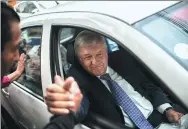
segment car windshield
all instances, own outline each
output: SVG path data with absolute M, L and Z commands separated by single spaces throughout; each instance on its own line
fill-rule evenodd
M 38 4 L 44 9 L 52 8 L 53 7 L 57 6 L 57 3 L 54 1 L 38 1 Z
M 134 27 L 153 41 L 169 54 L 179 63 L 188 71 L 188 2 L 181 2 L 164 10 L 158 13 L 138 22 L 133 25 Z

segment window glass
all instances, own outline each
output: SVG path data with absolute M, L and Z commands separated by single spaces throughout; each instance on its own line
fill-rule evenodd
M 20 3 L 17 8 L 18 10 L 18 12 L 23 13 L 27 13 L 27 2 L 22 2 L 24 3 Z
M 57 6 L 57 3 L 54 1 L 37 1 L 40 6 L 45 9 L 51 8 Z
M 111 53 L 115 51 L 118 51 L 119 49 L 119 47 L 117 43 L 107 38 L 106 37 L 106 41 L 108 48 L 108 52 Z
M 58 39 L 60 42 L 60 49 L 62 64 L 64 66 L 62 66 L 65 73 L 67 73 L 67 72 L 71 65 L 72 64 L 68 63 L 67 58 L 67 48 L 66 48 L 68 43 L 71 42 L 72 38 L 73 39 L 75 31 L 75 29 L 71 28 L 60 28 L 59 33 L 60 31 Z
M 28 8 L 27 12 L 30 13 L 32 13 L 33 10 L 38 8 L 31 2 L 28 2 L 27 10 Z
M 136 29 L 137 29 L 152 40 L 169 54 L 177 61 L 187 70 L 188 70 L 188 14 L 187 16 L 188 10 L 188 3 L 184 2 L 175 5 L 150 17 L 140 21 L 134 25 Z
M 74 29 L 70 28 L 62 28 L 60 31 L 60 43 L 66 42 L 68 40 L 72 39 L 74 35 Z
M 34 92 L 42 96 L 42 92 L 41 77 L 41 71 L 40 54 L 41 45 L 42 31 L 42 27 L 34 27 L 30 28 L 27 28 L 22 30 L 21 37 L 22 41 L 20 47 L 20 53 L 25 53 L 26 57 L 25 64 L 25 68 L 24 72 L 21 77 L 17 80 L 18 82 Z

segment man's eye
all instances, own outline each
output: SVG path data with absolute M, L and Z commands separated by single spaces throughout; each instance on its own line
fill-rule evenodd
M 84 57 L 84 60 L 88 60 L 91 59 L 91 56 L 87 56 L 89 57 Z
M 102 57 L 103 55 L 104 54 L 101 53 L 97 54 L 97 57 Z

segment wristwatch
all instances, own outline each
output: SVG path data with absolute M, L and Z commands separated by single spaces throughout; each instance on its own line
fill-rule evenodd
M 166 115 L 167 115 L 168 110 L 173 109 L 173 107 L 169 107 L 165 109 L 163 114 Z

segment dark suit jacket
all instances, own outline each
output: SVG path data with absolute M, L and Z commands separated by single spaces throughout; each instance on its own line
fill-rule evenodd
M 90 107 L 89 110 L 93 112 L 97 113 L 115 122 L 122 124 L 124 124 L 124 118 L 121 110 L 118 105 L 116 105 L 115 101 L 111 94 L 102 82 L 96 77 L 91 75 L 84 70 L 83 69 L 79 64 L 75 65 L 72 65 L 68 73 L 68 75 L 74 77 L 75 79 L 78 83 L 82 92 L 86 95 L 90 103 Z M 147 98 L 153 104 L 154 108 L 156 108 L 161 105 L 165 103 L 170 103 L 170 102 L 166 96 L 161 90 L 147 81 L 142 81 L 146 83 L 145 84 L 137 86 L 136 89 L 139 93 Z M 153 126 L 155 127 L 165 120 L 165 117 L 157 111 L 154 111 L 150 116 L 148 119 Z M 142 86 L 146 86 L 143 89 Z

